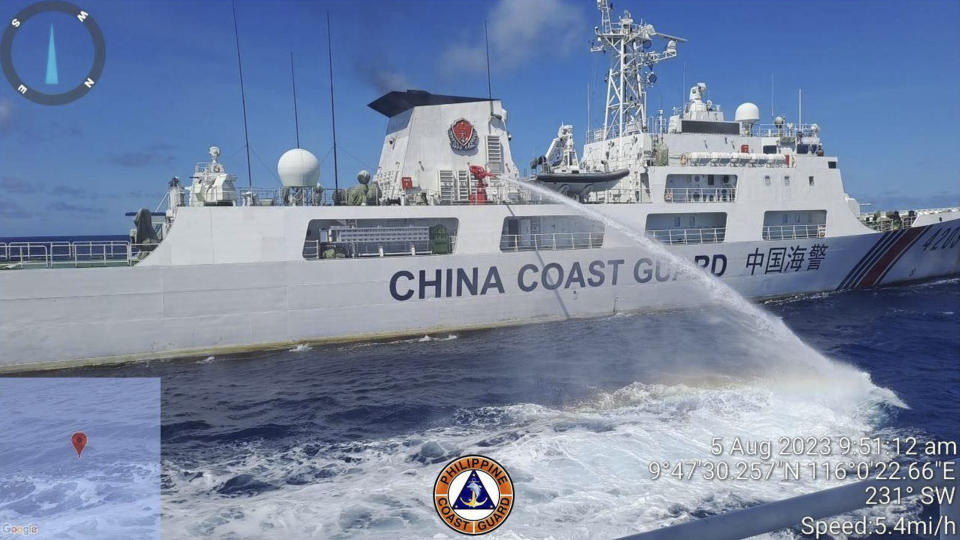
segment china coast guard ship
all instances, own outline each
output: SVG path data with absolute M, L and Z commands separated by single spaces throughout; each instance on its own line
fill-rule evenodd
M 671 264 L 612 227 L 527 188 L 536 182 L 638 231 L 750 297 L 759 298 L 884 285 L 960 273 L 960 209 L 860 214 L 858 203 L 844 192 L 837 157 L 831 155 L 816 124 L 791 123 L 778 116 L 770 126 L 760 126 L 758 106 L 748 102 L 738 106 L 731 120 L 708 97 L 705 83 L 692 86 L 687 104 L 669 116 L 648 111 L 646 88 L 656 81 L 654 66 L 675 56 L 682 39 L 661 33 L 626 13 L 614 21 L 608 0 L 597 0 L 602 20 L 592 49 L 610 56 L 603 128 L 591 132 L 578 156 L 571 126 L 563 125 L 543 156 L 533 161 L 534 175 L 522 176 L 511 154 L 506 111 L 499 100 L 439 95 L 410 90 L 389 92 L 369 105 L 388 118 L 379 165 L 375 173 L 359 172 L 357 186 L 328 195 L 318 187 L 319 163 L 308 151 L 287 151 L 277 165 L 282 188 L 243 189 L 226 169 L 215 146 L 210 149 L 211 161 L 197 165 L 189 187 L 171 180 L 165 211 L 138 211 L 130 242 L 0 243 L 0 370 L 8 371 L 274 347 L 310 341 L 364 339 L 612 314 L 620 311 L 671 308 L 703 302 L 702 293 Z

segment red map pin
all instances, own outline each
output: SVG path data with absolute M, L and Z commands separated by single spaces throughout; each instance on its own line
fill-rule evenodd
M 87 442 L 87 436 L 82 432 L 76 432 L 71 436 L 71 440 L 72 444 L 76 451 L 79 458 Z

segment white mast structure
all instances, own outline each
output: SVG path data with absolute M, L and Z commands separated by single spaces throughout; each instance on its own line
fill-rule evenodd
M 686 41 L 685 39 L 657 32 L 652 25 L 641 20 L 637 25 L 626 9 L 615 26 L 611 20 L 612 3 L 608 0 L 597 0 L 597 6 L 601 13 L 602 25 L 595 28 L 596 39 L 591 47 L 591 52 L 612 52 L 607 78 L 607 95 L 602 140 L 614 138 L 647 130 L 646 87 L 655 83 L 657 78 L 653 70 L 655 64 L 677 56 L 677 43 Z M 668 40 L 665 49 L 661 52 L 651 51 L 654 36 Z

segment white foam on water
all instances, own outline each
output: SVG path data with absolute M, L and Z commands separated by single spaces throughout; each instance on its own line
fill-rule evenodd
M 388 344 L 400 344 L 419 343 L 440 342 L 444 342 L 458 339 L 457 334 L 448 334 L 447 336 L 441 337 L 435 337 L 427 335 L 417 338 L 411 338 L 389 341 Z
M 84 538 L 152 538 L 160 528 L 155 516 L 144 514 L 144 509 L 160 502 L 155 500 L 160 463 L 115 463 L 111 467 L 98 470 L 87 470 L 82 474 L 53 477 L 36 474 L 5 477 L 3 481 L 6 493 L 0 503 L 0 522 L 15 525 L 36 524 L 39 538 L 79 539 Z
M 298 344 L 293 348 L 288 351 L 291 352 L 304 352 L 312 350 L 311 346 L 307 344 Z
M 652 480 L 648 467 L 651 461 L 710 460 L 727 463 L 735 471 L 736 462 L 764 463 L 759 457 L 713 457 L 708 450 L 713 437 L 754 441 L 803 436 L 856 437 L 874 435 L 891 403 L 889 394 L 867 384 L 848 386 L 849 379 L 832 383 L 849 389 L 842 393 L 837 387 L 819 395 L 808 392 L 804 383 L 759 379 L 738 384 L 703 385 L 635 383 L 568 408 L 524 404 L 459 411 L 450 425 L 415 434 L 332 445 L 317 452 L 300 446 L 278 453 L 255 443 L 203 468 L 202 478 L 166 463 L 174 485 L 165 495 L 163 520 L 165 537 L 225 536 L 277 538 L 294 536 L 423 538 L 433 536 L 456 538 L 433 511 L 430 498 L 433 483 L 446 462 L 465 453 L 491 455 L 507 468 L 516 486 L 516 508 L 500 534 L 518 538 L 564 538 L 611 537 L 687 520 L 701 512 L 720 512 L 756 502 L 780 499 L 838 485 L 825 480 L 779 481 L 710 481 L 697 477 L 685 481 L 669 477 Z M 215 493 L 218 486 L 242 473 L 280 487 L 251 497 L 230 498 Z M 304 478 L 306 485 L 284 485 L 289 478 Z M 840 463 L 841 457 L 817 458 L 820 463 Z M 818 383 L 831 385 L 829 373 Z

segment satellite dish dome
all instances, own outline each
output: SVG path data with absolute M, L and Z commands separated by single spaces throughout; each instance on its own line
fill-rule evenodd
M 318 160 L 311 152 L 297 148 L 286 151 L 280 158 L 277 167 L 277 171 L 282 183 L 286 187 L 297 187 L 314 186 L 319 179 L 320 173 L 320 165 Z
M 785 121 L 783 117 L 781 116 L 776 116 L 774 120 L 774 125 L 779 128 L 782 127 Z
M 758 106 L 756 104 L 749 102 L 745 102 L 738 106 L 735 112 L 735 121 L 743 123 L 752 124 L 760 120 L 760 114 Z
M 370 173 L 366 170 L 360 170 L 357 175 L 357 179 L 359 183 L 365 185 L 369 183 L 371 179 Z

